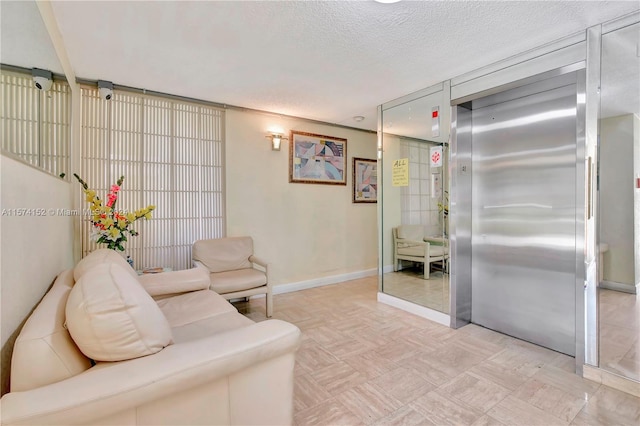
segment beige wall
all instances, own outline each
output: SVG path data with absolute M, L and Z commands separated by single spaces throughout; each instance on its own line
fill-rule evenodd
M 377 216 L 375 204 L 352 203 L 352 157 L 376 159 L 376 134 L 260 113 L 229 110 L 226 114 L 226 166 L 227 236 L 251 235 L 254 240 L 256 255 L 269 261 L 272 282 L 276 285 L 293 283 L 374 269 L 377 265 Z M 290 129 L 347 139 L 347 186 L 312 184 L 288 183 L 289 142 L 283 140 L 282 151 L 272 151 L 270 142 L 265 136 L 273 126 L 278 127 L 288 135 Z
M 402 188 L 392 186 L 392 167 L 393 161 L 402 158 L 401 151 L 400 137 L 385 133 L 383 136 L 383 175 L 382 196 L 384 200 L 382 208 L 382 243 L 384 271 L 388 272 L 393 270 L 393 251 L 392 228 L 396 227 L 402 224 L 401 218 L 402 196 Z
M 1 171 L 0 175 L 1 183 L 0 202 L 3 213 L 0 219 L 1 320 L 3 394 L 6 389 L 11 351 L 17 329 L 42 297 L 59 272 L 73 265 L 72 247 L 73 237 L 72 217 L 58 214 L 58 209 L 71 209 L 71 200 L 70 183 L 3 155 L 0 158 Z M 43 209 L 38 212 L 47 215 L 37 216 L 30 212 L 23 216 L 13 215 L 12 209 Z
M 604 253 L 603 280 L 630 286 L 635 286 L 634 230 L 634 116 L 630 114 L 601 120 L 600 163 L 600 242 L 609 244 L 609 250 Z

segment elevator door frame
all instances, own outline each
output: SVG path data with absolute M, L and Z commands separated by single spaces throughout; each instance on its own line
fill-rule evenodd
M 451 304 L 451 327 L 458 328 L 471 322 L 472 299 L 471 294 L 471 262 L 472 258 L 471 231 L 472 168 L 471 145 L 471 101 L 576 71 L 577 84 L 576 147 L 576 248 L 575 252 L 576 272 L 575 282 L 576 372 L 581 374 L 584 361 L 585 335 L 584 330 L 585 323 L 584 312 L 586 274 L 585 267 L 585 232 L 586 170 L 585 164 L 586 140 L 585 136 L 586 120 L 585 98 L 586 90 L 586 78 L 585 61 L 576 63 L 503 85 L 471 95 L 452 100 L 452 119 L 450 176 L 451 188 L 450 199 L 451 205 L 450 226 L 451 274 L 450 278 Z

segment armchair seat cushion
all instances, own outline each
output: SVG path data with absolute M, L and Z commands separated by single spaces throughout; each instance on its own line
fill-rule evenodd
M 411 246 L 413 247 L 398 248 L 396 252 L 400 255 L 408 256 L 423 257 L 425 248 L 420 246 Z M 439 246 L 430 245 L 429 252 L 430 257 L 442 257 L 445 253 L 445 247 Z
M 267 284 L 267 277 L 265 273 L 252 268 L 221 272 L 211 273 L 211 289 L 219 294 L 223 294 L 252 289 L 263 286 Z
M 169 323 L 171 329 L 181 326 L 224 314 L 232 313 L 237 314 L 237 309 L 221 296 L 210 290 L 200 290 L 179 295 L 155 301 Z

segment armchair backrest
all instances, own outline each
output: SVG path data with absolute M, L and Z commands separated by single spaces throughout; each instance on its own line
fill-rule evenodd
M 253 264 L 249 261 L 249 257 L 253 255 L 253 242 L 251 237 L 230 237 L 226 238 L 203 240 L 196 241 L 193 246 L 193 259 L 202 263 L 211 272 L 221 272 L 242 269 L 251 268 Z
M 397 227 L 397 238 L 402 239 L 406 239 L 416 241 L 423 241 L 424 235 L 424 226 L 420 225 L 401 225 Z

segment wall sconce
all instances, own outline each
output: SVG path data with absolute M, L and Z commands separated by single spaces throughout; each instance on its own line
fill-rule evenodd
M 265 137 L 271 139 L 272 145 L 272 150 L 276 151 L 280 151 L 281 147 L 281 142 L 284 140 L 288 140 L 288 138 L 284 137 L 282 134 L 278 133 L 272 133 L 270 134 Z

